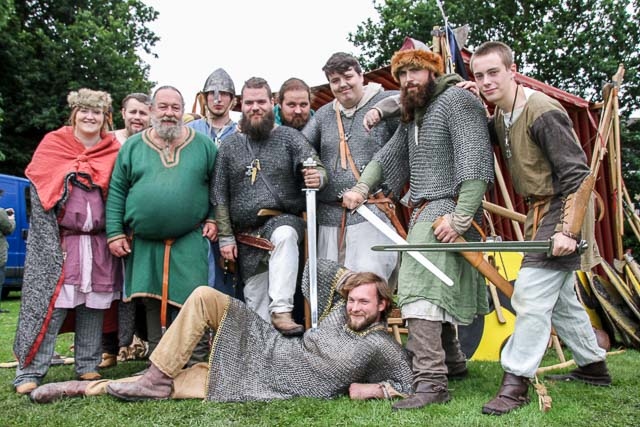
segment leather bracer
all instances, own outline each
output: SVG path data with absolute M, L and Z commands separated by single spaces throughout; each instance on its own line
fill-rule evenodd
M 580 233 L 583 222 L 589 203 L 592 192 L 594 188 L 596 177 L 590 173 L 584 180 L 575 192 L 567 196 L 563 204 L 561 220 L 562 224 L 561 232 L 565 235 L 575 239 L 577 239 Z

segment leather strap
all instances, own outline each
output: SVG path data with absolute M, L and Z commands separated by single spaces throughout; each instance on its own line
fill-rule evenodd
M 169 275 L 170 253 L 172 244 L 175 242 L 175 239 L 166 239 L 165 242 L 165 247 L 163 265 L 162 288 L 161 310 L 161 314 L 160 318 L 162 335 L 166 331 L 167 317 L 168 290 L 169 280 Z
M 271 252 L 275 247 L 271 241 L 267 239 L 260 237 L 244 233 L 236 233 L 235 236 L 236 241 L 243 244 L 253 247 L 266 250 Z
M 533 208 L 533 215 L 532 234 L 532 238 L 535 238 L 537 232 L 539 221 L 540 223 L 541 219 L 543 208 L 551 199 L 551 197 L 539 197 L 530 202 L 530 209 Z
M 340 140 L 339 144 L 340 160 L 342 169 L 347 169 L 346 163 L 348 162 L 356 181 L 360 179 L 360 174 L 350 153 L 349 147 L 346 139 L 339 109 L 336 107 L 336 118 Z M 338 247 L 338 251 L 342 247 L 344 240 L 346 228 L 346 208 L 343 208 L 339 238 Z
M 335 110 L 339 136 L 340 142 L 339 140 L 339 145 L 340 161 L 342 169 L 346 169 L 346 154 L 348 148 L 340 113 L 339 109 L 336 102 Z
M 397 216 L 396 212 L 396 208 L 395 204 L 391 198 L 385 196 L 381 191 L 376 193 L 370 198 L 367 201 L 368 204 L 375 204 L 387 217 L 398 233 L 402 238 L 406 240 L 407 234 L 403 225 Z
M 267 188 L 269 192 L 273 195 L 275 200 L 278 205 L 283 207 L 286 206 L 282 202 L 277 192 L 275 192 L 273 188 L 264 173 L 258 173 L 258 177 L 263 181 Z M 254 154 L 249 141 L 248 136 L 244 135 L 245 144 L 252 158 L 258 158 Z
M 338 245 L 338 252 L 342 247 L 344 240 L 346 228 L 346 217 L 347 213 L 346 208 L 343 208 L 342 213 L 340 231 Z

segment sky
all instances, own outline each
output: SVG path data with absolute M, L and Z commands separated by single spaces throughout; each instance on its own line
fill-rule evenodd
M 275 92 L 288 77 L 299 77 L 312 86 L 328 83 L 321 68 L 332 53 L 340 51 L 358 54 L 359 50 L 347 40 L 348 33 L 356 31 L 358 25 L 370 17 L 377 22 L 377 15 L 372 0 L 191 0 L 142 0 L 159 12 L 159 18 L 148 26 L 161 38 L 152 50 L 159 58 L 142 54 L 142 58 L 150 65 L 150 79 L 160 85 L 173 85 L 182 92 L 189 111 L 198 92 L 211 72 L 220 67 L 226 70 L 234 81 L 236 93 L 240 93 L 244 81 L 254 76 L 265 78 Z

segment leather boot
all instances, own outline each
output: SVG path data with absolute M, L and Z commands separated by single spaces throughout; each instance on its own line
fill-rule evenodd
M 40 386 L 30 393 L 30 399 L 35 403 L 50 403 L 65 397 L 75 397 L 84 396 L 85 391 L 88 384 L 88 381 L 64 381 L 66 382 L 50 383 Z
M 162 400 L 167 399 L 171 396 L 173 383 L 173 378 L 165 374 L 158 369 L 156 365 L 152 363 L 147 372 L 136 381 L 132 382 L 112 382 L 107 385 L 107 393 L 120 399 L 128 401 L 151 400 Z
M 436 404 L 445 403 L 451 400 L 451 397 L 446 387 L 442 385 L 426 382 L 421 382 L 417 384 L 415 393 L 409 397 L 395 403 L 392 407 L 393 410 L 412 409 L 418 409 L 430 404 Z
M 503 377 L 502 384 L 495 398 L 494 398 L 483 406 L 482 413 L 492 415 L 502 415 L 514 410 L 530 402 L 528 395 L 529 379 L 525 377 L 517 376 L 511 373 L 505 372 Z
M 273 325 L 282 335 L 289 336 L 296 336 L 304 334 L 304 327 L 294 322 L 292 317 L 291 312 L 285 312 L 281 313 L 271 313 L 271 320 Z
M 102 369 L 112 367 L 117 365 L 117 354 L 103 353 L 102 356 L 102 360 L 100 364 L 99 363 L 98 368 Z
M 456 365 L 455 367 L 447 366 L 448 368 L 447 377 L 449 381 L 463 380 L 468 377 L 468 369 L 464 363 L 460 365 Z
M 612 381 L 605 361 L 601 361 L 599 362 L 594 362 L 581 367 L 579 367 L 565 374 L 548 375 L 544 378 L 554 381 L 579 381 L 596 386 L 610 386 Z

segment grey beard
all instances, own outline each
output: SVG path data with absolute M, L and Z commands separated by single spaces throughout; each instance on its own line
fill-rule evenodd
M 177 139 L 181 136 L 183 124 L 182 120 L 177 120 L 175 125 L 167 126 L 163 126 L 161 120 L 153 118 L 152 121 L 152 125 L 159 137 L 165 141 L 169 142 L 173 141 Z

